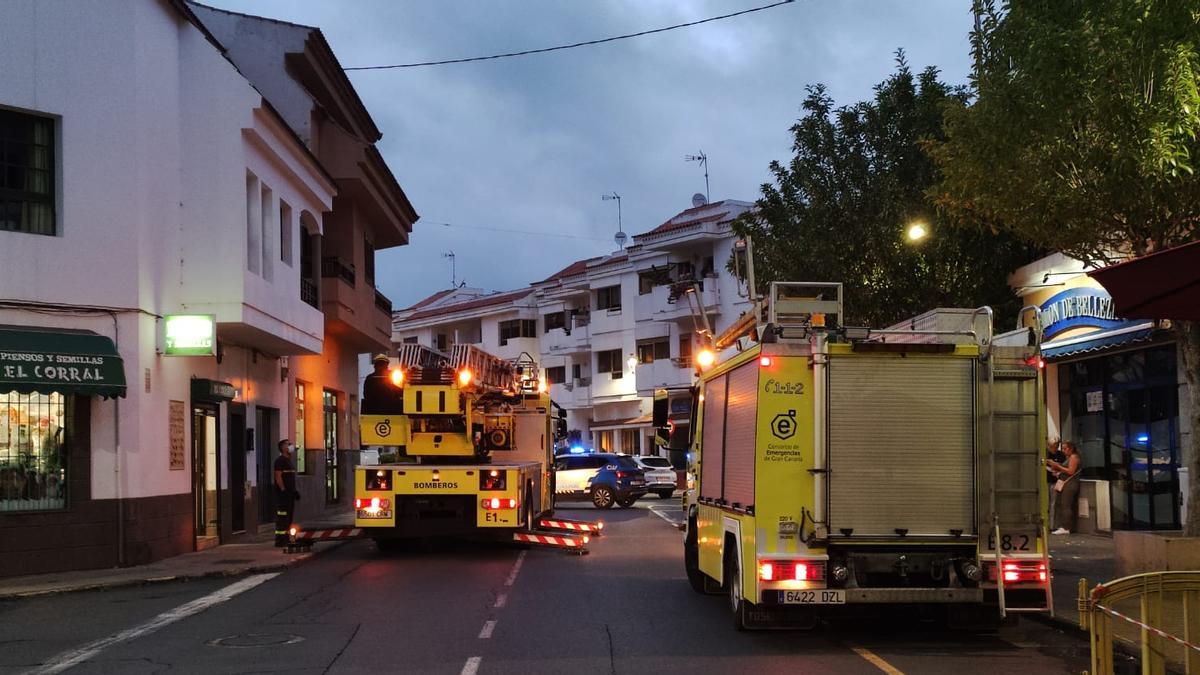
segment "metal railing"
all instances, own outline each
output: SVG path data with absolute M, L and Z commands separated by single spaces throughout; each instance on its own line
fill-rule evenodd
M 1092 675 L 1106 675 L 1114 672 L 1114 638 L 1121 637 L 1118 633 L 1137 634 L 1141 658 L 1141 673 L 1155 675 L 1167 672 L 1168 660 L 1173 670 L 1181 669 L 1187 673 L 1200 673 L 1200 571 L 1156 572 L 1133 575 L 1097 585 L 1089 591 L 1086 578 L 1079 581 L 1078 600 L 1081 627 L 1090 633 Z M 1123 603 L 1132 605 L 1135 600 L 1138 605 L 1137 618 L 1130 616 L 1134 611 L 1123 606 L 1124 612 L 1116 608 Z
M 356 285 L 356 270 L 353 264 L 336 256 L 326 256 L 322 258 L 322 277 L 329 278 L 338 278 L 352 286 Z
M 374 293 L 374 302 L 376 308 L 390 316 L 393 310 L 392 302 L 384 295 L 377 290 Z
M 300 294 L 302 301 L 315 308 L 320 309 L 319 303 L 317 283 L 313 280 L 308 278 L 302 277 L 300 280 Z

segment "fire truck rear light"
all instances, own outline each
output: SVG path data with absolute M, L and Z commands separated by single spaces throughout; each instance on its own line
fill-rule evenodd
M 505 498 L 493 497 L 482 499 L 481 504 L 482 508 L 489 510 L 512 509 L 516 509 L 518 502 L 516 498 Z
M 825 579 L 825 563 L 820 561 L 760 560 L 758 564 L 759 579 L 763 581 L 821 581 Z
M 795 567 L 794 579 L 800 581 L 808 580 L 808 565 L 803 563 L 798 563 Z
M 775 579 L 773 563 L 768 562 L 759 564 L 759 579 L 766 581 L 772 581 Z
M 1049 577 L 1049 573 L 1045 563 L 1032 561 L 1024 562 L 1007 561 L 1001 565 L 1004 583 L 1045 583 Z M 993 581 L 997 581 L 996 566 L 988 565 L 988 578 Z

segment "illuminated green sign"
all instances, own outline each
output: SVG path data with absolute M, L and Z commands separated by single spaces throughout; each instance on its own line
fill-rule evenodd
M 170 356 L 208 356 L 215 355 L 216 344 L 215 335 L 215 315 L 166 315 L 164 319 L 164 354 Z

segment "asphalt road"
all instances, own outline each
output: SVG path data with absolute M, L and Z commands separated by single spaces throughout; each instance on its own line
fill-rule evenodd
M 270 673 L 575 673 L 961 673 L 966 672 L 1079 673 L 1087 667 L 1087 644 L 1079 638 L 1030 620 L 992 635 L 962 634 L 900 614 L 868 623 L 826 626 L 807 632 L 736 633 L 723 598 L 696 595 L 688 587 L 682 570 L 680 532 L 666 521 L 680 518 L 679 505 L 651 497 L 632 509 L 603 512 L 606 536 L 593 542 L 591 555 L 576 556 L 548 550 L 454 542 L 429 544 L 411 552 L 383 556 L 367 541 L 348 544 L 282 574 L 175 583 L 0 602 L 0 673 Z M 561 509 L 559 515 L 586 519 L 597 515 L 589 506 Z

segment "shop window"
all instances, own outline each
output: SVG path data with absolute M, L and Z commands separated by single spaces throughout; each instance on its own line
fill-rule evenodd
M 613 431 L 602 431 L 597 433 L 597 449 L 601 452 L 611 452 L 613 448 Z
M 330 390 L 322 390 L 325 463 L 326 503 L 336 503 L 340 501 L 339 465 L 338 457 L 339 421 L 338 393 Z
M 306 473 L 305 413 L 305 401 L 306 385 L 298 381 L 295 386 L 295 436 L 293 440 L 295 446 L 294 461 L 298 473 Z
M 596 290 L 596 308 L 602 310 L 619 311 L 622 305 L 621 294 L 621 288 L 618 284 L 610 287 L 600 288 Z
M 0 109 L 0 230 L 47 235 L 56 235 L 55 141 L 54 121 L 48 118 Z
M 66 397 L 60 394 L 20 394 L 14 392 L 0 395 L 0 512 L 19 511 L 40 511 L 64 509 L 67 505 L 66 424 Z
M 499 344 L 502 346 L 506 345 L 509 339 L 524 338 L 532 338 L 537 336 L 536 329 L 536 320 L 514 319 L 499 322 Z
M 621 431 L 622 449 L 623 453 L 631 455 L 640 455 L 640 446 L 641 432 L 637 429 Z
M 656 360 L 666 360 L 670 358 L 670 344 L 669 339 L 665 338 L 660 339 L 639 341 L 637 344 L 637 359 L 639 364 L 647 364 L 652 363 Z
M 544 332 L 548 334 L 551 330 L 558 329 L 566 329 L 566 316 L 565 312 L 555 312 L 547 314 L 543 315 L 544 328 Z
M 559 366 L 557 367 L 550 367 L 545 369 L 546 381 L 550 384 L 560 384 L 566 382 L 566 370 L 565 366 Z
M 597 373 L 610 373 L 613 379 L 618 379 L 622 378 L 623 374 L 624 365 L 620 349 L 616 349 L 597 352 Z

